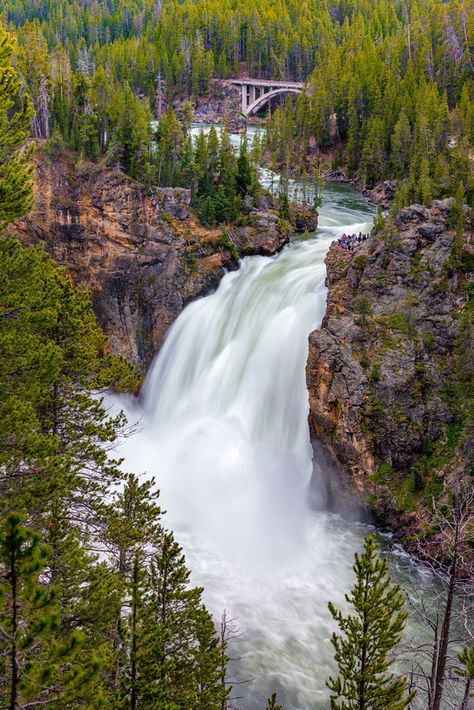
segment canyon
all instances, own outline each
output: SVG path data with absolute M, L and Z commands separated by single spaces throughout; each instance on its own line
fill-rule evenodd
M 459 315 L 467 308 L 468 296 L 465 286 L 472 277 L 472 224 L 466 211 L 462 251 L 468 265 L 461 271 L 450 267 L 456 234 L 450 218 L 454 200 L 435 201 L 430 210 L 417 204 L 400 211 L 391 230 L 357 246 L 355 251 L 344 250 L 334 241 L 326 255 L 328 306 L 320 329 L 311 333 L 306 372 L 311 436 L 319 459 L 324 458 L 335 474 L 326 478 L 326 505 L 340 507 L 341 499 L 368 512 L 378 524 L 396 532 L 408 548 L 427 522 L 426 505 L 430 496 L 443 494 L 473 459 L 468 436 L 457 427 L 454 410 L 444 394 L 455 368 L 450 354 L 456 347 Z M 113 353 L 123 355 L 145 375 L 164 342 L 168 330 L 188 303 L 215 291 L 225 272 L 238 268 L 238 259 L 248 255 L 274 255 L 289 241 L 292 228 L 280 219 L 272 197 L 263 193 L 255 202 L 245 199 L 240 224 L 226 229 L 207 229 L 193 216 L 190 191 L 178 188 L 145 189 L 118 171 L 84 162 L 73 155 L 36 158 L 35 209 L 13 227 L 24 243 L 41 243 L 76 282 L 90 291 L 93 307 Z M 301 208 L 293 212 L 293 227 L 314 232 L 318 222 L 313 212 Z M 427 478 L 418 492 L 413 490 L 414 476 Z

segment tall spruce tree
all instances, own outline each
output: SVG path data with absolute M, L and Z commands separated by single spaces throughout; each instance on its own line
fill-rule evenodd
M 31 105 L 27 95 L 20 95 L 21 86 L 17 71 L 12 66 L 12 57 L 16 42 L 0 22 L 0 230 L 4 229 L 13 220 L 27 213 L 32 204 L 32 193 L 31 178 L 32 168 L 29 162 L 32 149 L 24 147 L 28 137 L 32 115 Z
M 157 503 L 158 494 L 152 480 L 140 483 L 134 475 L 127 475 L 125 488 L 114 497 L 107 516 L 108 529 L 105 535 L 107 548 L 125 590 L 122 613 L 117 616 L 115 637 L 118 643 L 113 675 L 116 691 L 113 697 L 115 706 L 127 708 L 156 707 L 183 708 L 191 707 L 203 710 L 220 710 L 230 691 L 221 681 L 226 665 L 225 648 L 218 637 L 213 620 L 202 604 L 200 588 L 192 588 L 189 584 L 189 574 L 182 551 L 171 533 L 164 530 L 160 523 L 160 509 Z
M 248 194 L 253 181 L 252 166 L 248 154 L 248 144 L 245 134 L 241 142 L 237 164 L 237 172 L 236 181 L 238 193 L 243 197 Z
M 15 710 L 26 705 L 54 705 L 58 707 L 76 707 L 86 692 L 85 687 L 94 682 L 99 666 L 92 654 L 81 664 L 77 664 L 77 655 L 84 640 L 84 635 L 76 629 L 67 634 L 62 633 L 57 590 L 38 581 L 50 563 L 51 556 L 48 548 L 42 544 L 39 534 L 23 525 L 23 517 L 13 512 L 7 517 L 0 531 L 0 699 L 2 706 Z M 97 707 L 96 701 L 91 699 L 90 707 Z
M 222 672 L 223 654 L 213 621 L 201 601 L 202 589 L 189 587 L 189 575 L 181 549 L 169 532 L 161 531 L 159 541 L 151 558 L 147 560 L 147 549 L 136 553 L 130 583 L 130 612 L 128 616 L 128 669 L 123 675 L 123 696 L 128 699 L 128 707 L 195 708 L 201 710 L 220 710 L 230 691 L 222 685 Z
M 339 678 L 330 678 L 327 684 L 331 692 L 331 710 L 402 710 L 410 703 L 413 696 L 406 693 L 406 678 L 395 676 L 389 669 L 392 663 L 390 655 L 400 640 L 408 616 L 403 609 L 404 600 L 399 585 L 392 585 L 386 559 L 380 558 L 374 534 L 366 536 L 363 554 L 356 554 L 354 568 L 356 582 L 350 594 L 346 595 L 346 599 L 353 609 L 353 613 L 345 616 L 330 601 L 329 609 L 342 634 L 333 633 L 332 642 L 339 671 Z

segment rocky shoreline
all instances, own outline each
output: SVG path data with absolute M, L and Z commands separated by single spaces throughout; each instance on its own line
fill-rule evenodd
M 396 180 L 386 180 L 379 183 L 370 189 L 365 187 L 365 185 L 355 178 L 349 178 L 343 169 L 326 171 L 323 176 L 327 182 L 349 185 L 355 188 L 371 201 L 375 205 L 379 205 L 383 209 L 388 209 L 391 205 L 395 196 L 397 185 Z

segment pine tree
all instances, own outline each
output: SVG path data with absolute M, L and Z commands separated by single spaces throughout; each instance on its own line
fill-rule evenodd
M 145 549 L 136 552 L 130 582 L 130 613 L 128 619 L 127 651 L 128 669 L 123 676 L 122 685 L 124 697 L 129 699 L 129 707 L 191 707 L 202 710 L 220 710 L 230 691 L 222 683 L 223 652 L 212 619 L 201 602 L 202 589 L 189 587 L 189 575 L 181 549 L 169 532 L 161 531 L 158 543 L 150 559 Z
M 405 112 L 402 112 L 395 126 L 391 139 L 391 147 L 393 156 L 394 170 L 396 177 L 400 178 L 404 178 L 409 165 L 411 140 L 412 140 L 410 124 Z
M 279 215 L 282 220 L 289 222 L 291 219 L 291 214 L 287 189 L 279 193 Z
M 199 205 L 199 212 L 201 220 L 203 224 L 209 227 L 216 227 L 216 213 L 215 202 L 209 195 L 200 200 Z
M 124 478 L 124 489 L 115 494 L 111 503 L 107 508 L 106 517 L 107 527 L 104 537 L 110 554 L 115 563 L 116 569 L 121 576 L 131 571 L 137 554 L 148 544 L 156 544 L 162 529 L 160 523 L 161 510 L 158 504 L 159 493 L 156 491 L 154 478 L 140 483 L 136 475 L 128 473 Z
M 51 513 L 46 525 L 43 540 L 49 548 L 50 556 L 48 567 L 42 575 L 43 584 L 55 593 L 57 612 L 62 623 L 58 636 L 61 640 L 80 629 L 82 641 L 76 650 L 75 665 L 80 668 L 87 668 L 90 660 L 95 658 L 102 670 L 92 684 L 83 686 L 80 693 L 81 703 L 86 706 L 102 703 L 106 705 L 112 698 L 110 681 L 116 658 L 115 635 L 117 617 L 122 612 L 123 584 L 116 571 L 107 560 L 98 558 L 90 549 L 97 541 L 92 541 L 85 531 L 73 525 L 60 499 L 51 504 Z
M 271 697 L 267 700 L 266 710 L 284 710 L 283 706 L 282 706 L 277 702 L 277 698 L 276 693 L 273 693 Z
M 218 158 L 218 167 L 219 171 L 218 186 L 216 197 L 216 218 L 219 223 L 225 223 L 230 222 L 236 219 L 240 210 L 241 200 L 237 193 L 237 186 L 236 182 L 237 174 L 237 161 L 230 140 L 230 134 L 226 123 L 224 123 L 220 138 Z
M 371 186 L 383 178 L 385 169 L 384 129 L 383 122 L 377 115 L 369 119 L 367 126 L 367 134 L 364 143 L 360 162 L 365 181 L 367 185 Z
M 178 170 L 185 137 L 185 133 L 173 109 L 169 108 L 163 115 L 159 122 L 157 132 L 157 147 L 156 156 L 158 184 L 165 186 L 173 186 L 179 182 Z
M 17 72 L 11 65 L 15 43 L 11 35 L 6 32 L 0 23 L 0 230 L 4 229 L 13 220 L 27 213 L 32 205 L 32 187 L 31 183 L 32 167 L 29 162 L 33 149 L 24 147 L 29 134 L 30 124 L 32 116 L 31 105 L 27 96 L 20 97 L 20 83 Z
M 98 664 L 91 658 L 84 664 L 77 664 L 77 654 L 84 640 L 83 634 L 76 631 L 66 635 L 61 634 L 61 622 L 58 610 L 55 590 L 47 587 L 39 582 L 40 576 L 45 570 L 50 561 L 50 551 L 41 542 L 39 534 L 23 526 L 22 516 L 12 512 L 5 520 L 0 531 L 0 696 L 3 706 L 15 710 L 30 701 L 70 708 L 76 698 L 83 696 L 85 686 L 92 683 L 99 669 Z M 89 707 L 97 707 L 94 700 Z
M 185 566 L 181 549 L 170 533 L 164 533 L 161 542 L 159 550 L 150 562 L 144 584 L 146 591 L 147 602 L 143 609 L 141 621 L 146 644 L 141 644 L 137 653 L 138 657 L 140 697 L 143 704 L 152 705 L 159 702 L 164 706 L 171 704 L 192 706 L 195 698 L 192 651 L 195 641 L 192 616 L 199 605 L 201 590 L 188 588 L 189 574 Z
M 432 185 L 430 175 L 429 165 L 428 160 L 424 155 L 420 165 L 420 172 L 419 195 L 421 199 L 422 204 L 430 207 L 432 200 Z
M 327 684 L 331 692 L 331 710 L 402 710 L 411 702 L 412 696 L 406 695 L 406 679 L 395 677 L 389 670 L 391 663 L 390 654 L 399 642 L 406 622 L 407 614 L 403 610 L 404 601 L 399 585 L 392 585 L 388 572 L 388 562 L 380 558 L 374 534 L 365 539 L 364 550 L 361 555 L 356 553 L 354 568 L 356 582 L 350 594 L 345 596 L 355 613 L 345 616 L 330 601 L 329 609 L 343 635 L 333 634 L 332 641 L 340 676 L 335 679 L 331 677 Z
M 238 193 L 243 197 L 248 193 L 253 181 L 252 169 L 248 154 L 248 145 L 246 136 L 244 136 L 240 146 L 239 156 L 237 163 L 237 171 L 236 182 Z

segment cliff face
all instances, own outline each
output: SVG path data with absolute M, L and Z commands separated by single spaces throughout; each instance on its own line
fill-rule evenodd
M 473 278 L 474 249 L 470 220 L 466 214 L 464 233 L 457 238 L 454 228 L 450 226 L 452 201 L 435 202 L 430 210 L 416 204 L 401 211 L 395 221 L 395 228 L 358 246 L 354 252 L 345 251 L 334 242 L 327 256 L 328 307 L 321 329 L 311 334 L 307 373 L 310 408 L 310 427 L 314 439 L 330 453 L 347 482 L 354 484 L 360 499 L 379 521 L 395 529 L 414 532 L 424 525 L 424 504 L 449 489 L 452 480 L 469 474 L 474 461 L 468 421 L 463 421 L 461 404 L 454 393 L 465 375 L 474 371 L 473 308 L 467 285 Z
M 14 225 L 14 230 L 24 243 L 43 242 L 55 260 L 66 268 L 76 282 L 90 290 L 94 309 L 99 323 L 107 334 L 112 352 L 125 356 L 145 371 L 163 342 L 167 330 L 188 302 L 215 289 L 226 269 L 236 268 L 236 258 L 245 254 L 273 254 L 288 241 L 288 233 L 281 225 L 271 201 L 248 210 L 245 227 L 233 229 L 231 236 L 222 235 L 222 230 L 208 230 L 198 224 L 190 212 L 190 194 L 188 190 L 164 188 L 148 194 L 122 174 L 89 164 L 76 164 L 72 156 L 37 162 L 35 185 L 35 208 L 30 216 Z

